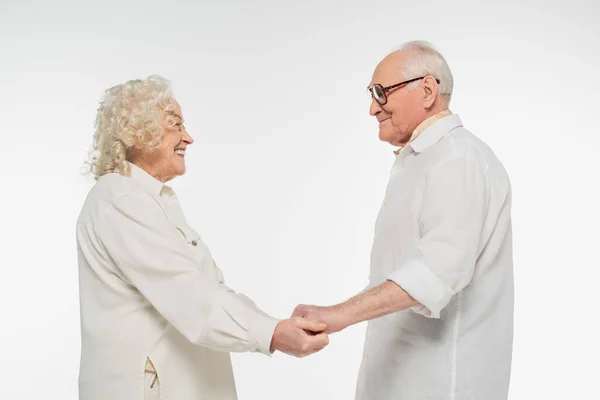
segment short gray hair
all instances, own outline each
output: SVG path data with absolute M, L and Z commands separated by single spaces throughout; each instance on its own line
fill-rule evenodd
M 432 44 L 426 41 L 411 41 L 402 45 L 398 50 L 406 55 L 406 60 L 402 66 L 403 76 L 406 80 L 426 75 L 430 75 L 440 80 L 439 86 L 441 95 L 449 102 L 451 98 L 453 89 L 453 77 L 449 67 L 443 56 L 436 50 Z M 410 86 L 416 87 L 419 83 L 415 81 L 415 84 Z

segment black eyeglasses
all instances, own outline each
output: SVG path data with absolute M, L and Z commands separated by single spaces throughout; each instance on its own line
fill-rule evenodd
M 385 105 L 387 102 L 387 94 L 390 90 L 409 83 L 419 80 L 423 79 L 427 76 L 423 76 L 398 83 L 390 86 L 384 87 L 380 84 L 373 84 L 367 88 L 370 93 L 372 98 L 380 105 Z M 440 80 L 436 78 L 436 82 L 440 85 Z

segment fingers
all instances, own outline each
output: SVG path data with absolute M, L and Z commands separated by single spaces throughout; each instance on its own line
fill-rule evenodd
M 293 310 L 292 317 L 304 317 L 306 314 L 306 306 L 304 305 L 299 305 Z
M 294 322 L 297 327 L 306 331 L 315 332 L 323 332 L 327 328 L 327 324 L 323 323 L 323 322 L 307 320 L 307 319 L 299 317 L 294 318 Z
M 316 334 L 313 336 L 305 336 L 300 347 L 295 354 L 295 356 L 301 358 L 312 354 L 322 350 L 329 344 L 329 339 L 327 334 L 324 332 L 322 333 Z
M 329 338 L 327 334 L 325 333 L 320 333 L 310 338 L 311 346 L 312 349 L 310 354 L 312 354 L 320 351 L 324 349 L 329 343 Z
M 316 321 L 311 321 L 301 318 L 294 318 L 279 322 L 273 335 L 271 347 L 272 351 L 276 350 L 298 357 L 304 357 L 321 350 L 329 344 L 328 334 L 324 330 L 327 325 Z
M 326 346 L 321 346 L 323 347 L 316 348 L 314 352 L 315 353 L 316 353 L 324 349 Z
M 323 332 L 313 336 L 310 338 L 313 348 L 321 348 L 321 349 L 325 347 L 329 344 L 329 338 L 327 334 Z

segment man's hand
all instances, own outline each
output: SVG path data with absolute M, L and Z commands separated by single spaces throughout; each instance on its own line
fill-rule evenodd
M 294 317 L 279 322 L 274 333 L 271 344 L 271 352 L 278 350 L 284 353 L 298 357 L 303 357 L 319 351 L 329 344 L 328 334 L 324 332 L 326 328 L 326 324 L 315 321 L 310 321 L 306 319 L 298 317 Z
M 298 305 L 294 310 L 292 317 L 301 317 L 313 321 L 317 321 L 325 323 L 328 327 L 326 329 L 327 333 L 333 333 L 341 331 L 350 325 L 349 321 L 345 317 L 339 308 L 335 307 L 325 307 L 310 305 Z
M 371 289 L 364 291 L 344 302 L 330 307 L 325 307 L 310 305 L 298 305 L 291 316 L 296 317 L 302 317 L 309 320 L 324 322 L 327 326 L 327 333 L 335 333 L 355 324 L 407 309 L 407 308 L 419 305 L 418 301 L 412 297 L 398 285 L 394 282 L 388 280 L 384 283 Z

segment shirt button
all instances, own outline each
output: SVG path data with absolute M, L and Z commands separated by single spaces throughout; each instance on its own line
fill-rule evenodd
M 197 242 L 198 241 L 194 240 L 190 243 L 194 246 L 197 246 Z

